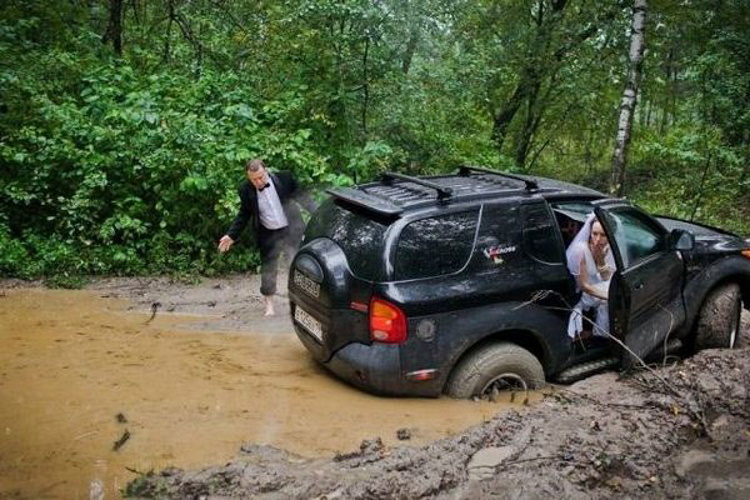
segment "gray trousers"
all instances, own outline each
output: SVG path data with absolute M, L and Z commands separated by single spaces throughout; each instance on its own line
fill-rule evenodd
M 276 230 L 270 230 L 260 226 L 257 237 L 261 260 L 261 284 L 260 291 L 262 295 L 267 296 L 274 295 L 277 291 L 277 280 L 279 263 L 286 269 L 291 263 L 301 240 L 301 234 L 297 231 L 293 230 L 291 226 Z

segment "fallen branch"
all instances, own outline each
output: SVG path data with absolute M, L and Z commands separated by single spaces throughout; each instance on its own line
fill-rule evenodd
M 607 337 L 616 343 L 632 356 L 642 367 L 653 375 L 669 389 L 675 397 L 682 397 L 678 390 L 662 377 L 651 367 L 646 364 L 642 358 L 641 358 L 619 339 L 601 328 L 584 315 L 581 315 L 583 320 L 589 323 L 598 332 Z M 560 299 L 566 307 L 550 306 L 546 305 L 542 306 L 551 310 L 559 310 L 568 312 L 572 314 L 578 314 L 574 309 L 561 294 L 553 290 L 541 290 L 533 294 L 529 301 L 527 301 L 515 307 L 514 310 L 536 303 L 552 295 Z
M 113 451 L 118 451 L 129 439 L 131 435 L 129 431 L 126 429 L 120 438 L 114 443 L 113 447 Z
M 663 348 L 663 354 L 662 367 L 666 366 L 666 361 L 668 357 L 667 347 L 669 339 L 669 336 L 672 331 L 674 323 L 674 315 L 667 309 L 663 305 L 659 304 L 658 305 L 660 308 L 669 314 L 670 318 L 670 323 L 667 332 L 664 339 Z
M 600 328 L 591 320 L 583 316 L 583 319 L 604 335 L 615 342 L 626 351 L 648 372 L 664 387 L 665 393 L 672 396 L 682 403 L 687 414 L 700 424 L 705 434 L 708 432 L 708 424 L 705 413 L 706 406 L 701 392 L 694 386 L 683 392 L 669 382 L 630 349 L 619 339 Z M 564 311 L 574 313 L 573 309 L 562 295 L 552 290 L 545 290 L 534 293 L 530 300 L 518 306 L 520 308 L 539 301 L 553 295 L 559 298 L 568 308 L 553 306 L 542 306 L 548 309 Z M 655 387 L 648 385 L 646 381 L 640 380 L 643 388 L 649 391 L 656 391 Z M 670 323 L 669 330 L 671 331 L 674 319 L 670 312 Z M 665 352 L 666 348 L 667 338 L 665 342 Z
M 155 317 L 157 313 L 159 308 L 161 307 L 161 303 L 157 301 L 158 302 L 153 302 L 151 305 L 151 313 L 152 311 L 151 317 L 147 320 L 145 324 L 149 324 Z

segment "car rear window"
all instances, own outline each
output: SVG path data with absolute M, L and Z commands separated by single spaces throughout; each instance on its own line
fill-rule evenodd
M 382 265 L 382 249 L 383 237 L 389 222 L 372 218 L 371 216 L 332 198 L 323 202 L 313 218 L 309 221 L 305 234 L 305 242 L 320 237 L 326 237 L 332 240 L 342 248 L 347 258 L 348 264 L 353 274 L 360 278 L 368 280 L 375 280 L 379 275 Z
M 476 234 L 478 214 L 479 209 L 418 220 L 409 224 L 402 230 L 396 252 L 395 263 L 395 280 L 402 280 L 431 277 L 451 274 L 460 270 L 470 258 Z

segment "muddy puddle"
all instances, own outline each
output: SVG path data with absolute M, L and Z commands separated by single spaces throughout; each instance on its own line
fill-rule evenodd
M 119 490 L 140 471 L 169 467 L 195 468 L 228 460 L 236 455 L 242 443 L 268 444 L 306 457 L 327 456 L 356 449 L 362 440 L 380 436 L 387 446 L 414 446 L 462 431 L 491 417 L 503 409 L 521 404 L 378 398 L 348 387 L 314 364 L 296 338 L 286 317 L 278 318 L 265 334 L 263 320 L 248 332 L 199 332 L 189 327 L 192 322 L 210 323 L 211 318 L 160 313 L 149 323 L 149 313 L 127 312 L 129 302 L 102 297 L 102 292 L 11 289 L 0 295 L 0 497 L 45 498 L 88 498 L 92 481 L 101 480 L 107 498 L 119 497 Z M 398 429 L 410 429 L 410 441 L 397 441 Z

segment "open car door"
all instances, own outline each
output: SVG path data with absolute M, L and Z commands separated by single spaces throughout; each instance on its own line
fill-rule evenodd
M 594 203 L 596 215 L 607 234 L 617 267 L 611 281 L 609 293 L 610 333 L 625 343 L 632 353 L 625 352 L 622 359 L 626 366 L 634 363 L 633 353 L 641 359 L 668 340 L 668 335 L 685 321 L 685 308 L 682 296 L 682 288 L 684 277 L 684 266 L 680 252 L 671 248 L 668 231 L 655 219 L 636 207 L 622 200 L 608 199 Z

